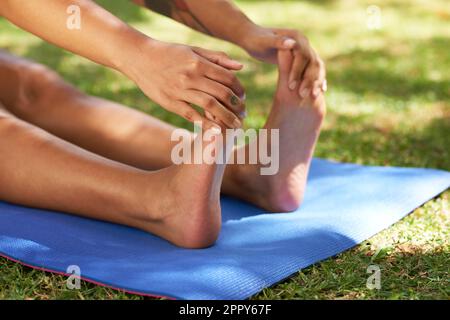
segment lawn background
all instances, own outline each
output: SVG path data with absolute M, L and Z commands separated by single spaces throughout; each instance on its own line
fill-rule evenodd
M 247 1 L 236 2 L 252 19 L 263 25 L 296 28 L 305 33 L 327 64 L 329 90 L 327 94 L 328 114 L 315 156 L 343 161 L 374 165 L 427 167 L 450 170 L 450 54 L 450 7 L 446 0 L 393 0 L 363 1 L 350 0 L 282 1 Z M 292 278 L 272 288 L 266 289 L 254 298 L 264 299 L 450 299 L 449 275 L 450 253 L 449 235 L 450 219 L 449 190 L 393 226 L 351 250 L 303 270 Z M 87 93 L 111 99 L 146 112 L 171 123 L 189 128 L 187 122 L 165 111 L 147 99 L 132 82 L 117 73 L 50 45 L 0 19 L 0 47 L 42 63 L 56 70 L 67 80 Z M 245 64 L 245 69 L 238 74 L 247 89 L 248 118 L 245 127 L 262 127 L 269 110 L 275 86 L 277 73 L 275 66 L 263 65 L 248 57 L 244 51 L 230 44 L 201 35 L 183 26 L 133 5 L 127 0 L 107 1 L 96 1 L 142 31 L 158 39 L 225 51 Z M 0 258 L 0 299 L 139 299 L 143 298 L 82 282 L 82 290 L 67 290 L 64 277 L 30 269 Z M 366 289 L 367 266 L 375 263 L 381 267 L 381 290 Z M 368 30 L 366 8 L 373 3 L 381 8 L 382 26 L 381 30 Z

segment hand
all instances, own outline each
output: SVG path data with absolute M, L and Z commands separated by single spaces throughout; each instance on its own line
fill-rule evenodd
M 150 39 L 146 39 L 139 47 L 138 55 L 128 59 L 129 63 L 122 71 L 133 80 L 147 96 L 167 110 L 177 114 L 191 122 L 201 121 L 206 128 L 217 124 L 226 128 L 236 128 L 241 127 L 241 119 L 244 114 L 244 89 L 232 71 L 239 70 L 244 66 L 222 53 L 194 47 L 161 42 Z M 199 113 L 192 105 L 196 105 L 204 110 L 204 114 Z
M 317 98 L 320 92 L 327 90 L 325 66 L 321 59 L 310 45 L 308 39 L 298 31 L 289 29 L 285 29 L 265 28 L 256 26 L 246 33 L 240 45 L 252 56 L 264 62 L 277 64 L 277 54 L 278 50 L 292 50 L 294 56 L 294 60 L 289 77 L 289 89 L 298 91 L 299 94 L 303 99 L 309 95 L 313 98 Z

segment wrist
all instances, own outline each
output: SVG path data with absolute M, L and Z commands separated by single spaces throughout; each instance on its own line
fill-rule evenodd
M 130 27 L 119 32 L 118 32 L 114 47 L 112 48 L 110 57 L 111 67 L 120 72 L 130 77 L 131 77 L 133 73 L 132 71 L 135 64 L 143 59 L 152 59 L 151 48 L 154 48 L 159 41 L 153 39 Z
M 238 46 L 247 51 L 248 51 L 249 47 L 251 47 L 251 42 L 252 44 L 253 40 L 260 31 L 263 28 L 250 21 L 249 21 L 245 23 L 245 24 L 235 28 L 234 32 L 234 37 L 232 41 L 234 44 Z
M 261 35 L 263 35 L 267 32 L 266 28 L 260 26 L 255 24 L 252 25 L 247 27 L 244 32 L 239 32 L 239 37 L 236 44 L 246 51 L 248 52 L 252 52 L 256 50 L 258 50 L 258 45 L 260 42 Z

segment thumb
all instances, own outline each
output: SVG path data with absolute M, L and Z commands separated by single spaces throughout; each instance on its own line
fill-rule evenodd
M 278 60 L 279 78 L 279 82 L 282 83 L 286 83 L 286 87 L 289 81 L 289 77 L 293 61 L 293 56 L 292 51 L 288 50 L 279 50 L 278 53 Z
M 280 50 L 289 50 L 294 49 L 297 43 L 295 40 L 286 36 L 285 36 L 274 34 L 275 35 L 271 38 L 272 46 Z

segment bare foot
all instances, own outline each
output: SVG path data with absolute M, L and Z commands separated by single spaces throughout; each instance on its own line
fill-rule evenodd
M 176 165 L 154 172 L 149 172 L 149 193 L 146 199 L 156 199 L 149 206 L 148 211 L 161 213 L 161 219 L 157 221 L 153 220 L 142 219 L 140 228 L 162 237 L 179 246 L 189 248 L 201 248 L 210 246 L 215 242 L 220 232 L 221 224 L 220 191 L 225 165 L 219 164 L 205 164 L 186 164 Z M 210 145 L 211 141 L 203 141 L 203 146 Z M 214 138 L 222 139 L 220 132 Z M 216 148 L 215 152 L 221 153 L 222 149 Z M 200 135 L 195 139 L 201 139 Z
M 220 191 L 225 165 L 204 164 L 189 164 L 175 165 L 156 171 L 142 171 L 142 178 L 135 182 L 141 186 L 142 194 L 136 206 L 134 202 L 127 212 L 135 213 L 122 219 L 124 223 L 162 237 L 178 246 L 189 248 L 202 248 L 212 245 L 216 240 L 219 234 L 221 226 Z M 59 99 L 67 99 L 69 94 L 77 94 L 75 89 L 65 83 L 52 71 L 36 63 L 0 51 L 0 101 L 4 102 L 12 112 L 21 118 L 27 120 L 28 109 L 35 109 L 41 106 L 56 104 Z M 211 140 L 202 142 L 203 148 L 211 144 Z M 218 140 L 222 137 L 219 131 Z M 221 153 L 217 148 L 214 152 Z M 204 140 L 199 135 L 197 139 Z
M 326 110 L 323 94 L 319 94 L 318 98 L 312 101 L 310 97 L 301 100 L 296 90 L 290 91 L 288 87 L 289 72 L 292 62 L 292 57 L 290 51 L 280 51 L 278 56 L 279 62 L 279 79 L 272 109 L 264 128 L 269 129 L 279 129 L 279 172 L 274 175 L 260 175 L 261 165 L 253 165 L 249 164 L 241 165 L 228 165 L 224 179 L 223 192 L 250 202 L 272 212 L 287 212 L 295 210 L 300 206 L 305 189 L 308 172 L 313 153 L 320 131 L 321 126 Z

